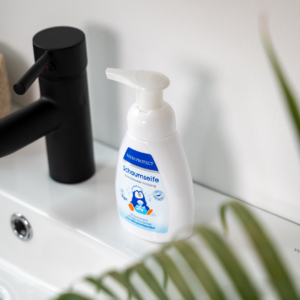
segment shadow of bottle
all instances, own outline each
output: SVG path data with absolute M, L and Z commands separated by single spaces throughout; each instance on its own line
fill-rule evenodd
M 225 127 L 224 128 L 225 121 L 222 115 L 222 107 L 227 99 L 221 99 L 217 92 L 217 79 L 211 71 L 201 67 L 190 71 L 190 92 L 188 96 L 187 106 L 188 108 L 187 113 L 184 118 L 184 128 L 180 132 L 191 170 L 194 181 L 208 187 L 226 194 L 232 194 L 235 188 L 236 182 L 234 167 L 234 159 L 230 151 L 230 141 L 226 140 Z

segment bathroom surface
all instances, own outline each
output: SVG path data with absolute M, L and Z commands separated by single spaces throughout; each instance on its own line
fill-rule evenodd
M 293 299 L 276 294 L 269 276 L 233 210 L 226 210 L 230 235 L 225 236 L 221 222 L 220 209 L 224 203 L 234 200 L 244 204 L 257 218 L 273 241 L 297 291 L 292 293 L 300 295 L 300 183 L 300 125 L 300 56 L 300 1 L 293 0 L 239 1 L 173 1 L 120 1 L 98 0 L 0 1 L 0 287 L 0 300 L 51 300 L 72 287 L 94 300 L 108 300 L 97 294 L 90 282 L 83 282 L 84 276 L 103 276 L 109 286 L 128 299 L 124 289 L 105 273 L 110 270 L 127 270 L 146 256 L 145 262 L 160 284 L 166 283 L 167 276 L 175 276 L 176 268 L 165 269 L 160 260 L 169 260 L 162 255 L 150 256 L 177 233 L 196 247 L 224 293 L 224 298 L 234 300 L 242 299 L 234 285 L 244 276 L 230 277 L 203 235 L 192 235 L 192 225 L 206 226 L 216 231 L 232 248 L 258 292 L 257 298 L 262 300 Z M 169 279 L 166 292 L 171 300 L 190 299 L 179 287 L 185 280 L 198 299 L 208 300 L 210 293 L 206 282 L 210 274 L 197 278 L 206 269 L 200 266 L 198 274 L 188 272 L 195 269 L 197 259 L 190 253 L 182 258 L 178 243 L 169 248 L 164 248 L 184 277 L 180 280 Z M 137 265 L 138 271 L 131 272 L 130 283 L 149 299 L 153 300 L 149 277 L 145 278 L 138 272 L 144 267 Z M 273 262 L 274 274 L 284 276 L 274 283 L 282 287 L 285 275 Z M 227 264 L 233 266 L 225 252 L 221 250 Z M 265 257 L 273 257 L 271 249 Z M 243 283 L 240 287 L 252 290 Z M 211 284 L 214 296 L 217 289 Z M 283 287 L 281 293 L 290 289 Z
M 17 152 L 0 160 L 0 235 L 2 240 L 0 250 L 0 287 L 3 293 L 10 293 L 11 299 L 46 299 L 69 286 L 75 280 L 87 274 L 100 274 L 107 270 L 114 268 L 121 269 L 152 251 L 158 249 L 161 245 L 142 240 L 134 236 L 121 227 L 115 199 L 115 171 L 118 154 L 117 150 L 95 141 L 94 146 L 96 166 L 96 175 L 81 184 L 65 185 L 56 182 L 49 178 L 45 141 L 42 139 Z M 300 277 L 300 245 L 299 240 L 300 226 L 259 209 L 249 206 L 264 225 L 276 243 L 294 274 L 293 278 L 296 282 Z M 222 233 L 219 215 L 219 206 L 230 199 L 230 197 L 194 183 L 196 206 L 195 223 L 208 225 Z M 229 213 L 229 242 L 233 244 L 235 252 L 253 272 L 263 276 L 249 243 L 231 213 Z M 22 241 L 12 232 L 10 218 L 15 213 L 21 213 L 31 224 L 33 235 L 29 241 Z M 30 295 L 39 295 L 39 297 L 30 298 Z
M 16 95 L 11 88 L 34 63 L 32 39 L 39 31 L 56 26 L 73 26 L 85 32 L 88 57 L 88 80 L 93 133 L 93 138 L 119 149 L 127 127 L 126 113 L 134 100 L 133 91 L 128 88 L 107 80 L 105 73 L 106 68 L 129 68 L 135 70 L 149 70 L 161 72 L 169 77 L 171 85 L 165 92 L 165 99 L 173 108 L 176 114 L 177 128 L 195 181 L 227 194 L 232 195 L 300 224 L 300 185 L 299 144 L 281 94 L 264 49 L 259 29 L 262 15 L 266 17 L 274 47 L 295 94 L 299 96 L 300 69 L 298 56 L 300 51 L 300 2 L 296 0 L 236 1 L 176 1 L 172 0 L 156 1 L 140 1 L 132 0 L 117 2 L 106 0 L 43 1 L 35 0 L 30 1 L 1 1 L 0 20 L 0 51 L 5 59 L 12 101 L 24 107 L 40 98 L 40 88 L 37 81 L 23 96 Z

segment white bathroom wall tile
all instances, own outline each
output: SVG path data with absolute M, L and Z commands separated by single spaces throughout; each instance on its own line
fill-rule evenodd
M 94 138 L 118 148 L 126 129 L 126 112 L 135 99 L 134 90 L 106 80 L 104 72 L 107 67 L 156 70 L 166 74 L 172 83 L 165 93 L 165 99 L 173 106 L 176 113 L 178 129 L 186 151 L 194 180 L 300 223 L 300 171 L 299 146 L 279 89 L 264 52 L 259 34 L 259 16 L 263 10 L 268 16 L 270 29 L 276 50 L 294 88 L 299 95 L 300 63 L 299 57 L 300 47 L 300 20 L 299 16 L 300 4 L 297 0 L 256 1 L 246 0 L 214 1 L 182 0 L 147 1 L 129 0 L 125 1 L 107 0 L 42 1 L 34 0 L 26 2 L 20 0 L 8 1 L 0 0 L 0 51 L 4 53 L 11 83 L 17 80 L 33 62 L 31 39 L 36 32 L 49 26 L 68 25 L 78 27 L 86 32 L 89 60 L 88 73 Z M 38 86 L 36 82 L 24 97 L 13 95 L 13 100 L 24 105 L 38 98 Z

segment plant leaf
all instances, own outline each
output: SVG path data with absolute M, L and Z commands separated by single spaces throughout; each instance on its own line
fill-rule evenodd
M 140 263 L 135 265 L 126 271 L 128 277 L 132 272 L 136 271 L 140 276 L 141 276 L 144 281 L 149 287 L 157 296 L 160 300 L 167 300 L 169 299 L 162 288 L 161 287 L 156 279 L 146 266 L 142 263 Z
M 109 276 L 111 277 L 118 282 L 127 289 L 127 290 L 129 294 L 129 299 L 133 295 L 136 299 L 141 300 L 142 300 L 142 297 L 140 295 L 132 285 L 125 275 L 119 273 L 115 271 L 113 271 L 106 273 L 103 277 Z
M 224 300 L 226 299 L 222 291 L 217 283 L 215 279 L 207 267 L 200 255 L 196 252 L 192 246 L 185 242 L 182 241 L 174 243 L 174 247 L 178 250 L 181 255 L 186 261 L 195 274 L 202 285 L 211 299 L 216 300 Z
M 176 287 L 183 297 L 184 299 L 189 300 L 194 300 L 195 298 L 191 291 L 190 290 L 185 280 L 174 263 L 173 262 L 165 253 L 161 252 L 157 252 L 152 255 L 165 271 L 174 283 Z
M 233 201 L 222 205 L 221 210 L 221 214 L 222 222 L 227 229 L 227 227 L 225 215 L 225 211 L 227 208 L 231 208 L 242 224 L 244 228 L 251 240 L 254 247 L 258 253 L 262 263 L 264 265 L 270 276 L 275 289 L 277 289 L 281 299 L 291 300 L 298 299 L 296 292 L 285 268 L 281 262 L 280 258 L 274 246 L 258 222 L 252 214 L 241 204 L 237 202 Z
M 238 261 L 230 249 L 221 238 L 217 233 L 210 229 L 205 227 L 196 227 L 195 229 L 198 234 L 203 238 L 219 260 L 220 262 L 226 270 L 228 274 L 231 278 L 233 283 L 238 291 L 243 300 L 249 299 L 253 300 L 255 299 L 259 299 L 258 294 L 247 275 Z
M 168 278 L 168 273 L 167 273 L 165 268 L 163 268 L 164 277 L 163 282 L 163 286 L 165 290 L 167 287 L 169 276 Z
M 288 108 L 294 122 L 299 141 L 300 141 L 300 114 L 296 99 L 292 91 L 287 82 L 285 75 L 284 75 L 281 67 L 278 60 L 273 47 L 271 41 L 267 32 L 263 32 L 262 37 L 263 43 L 268 57 L 272 67 L 278 80 L 280 86 L 283 92 L 285 102 Z
M 166 268 L 165 269 L 162 265 L 163 275 L 164 273 L 163 282 L 163 287 L 166 291 L 167 287 L 167 286 L 169 278 Z M 161 252 L 165 252 L 167 250 L 171 247 L 172 242 L 170 242 L 162 246 L 160 250 Z M 175 238 L 174 236 L 173 241 Z
M 115 299 L 118 299 L 118 297 L 107 287 L 102 283 L 103 279 L 102 277 L 98 278 L 86 277 L 85 280 L 86 281 L 96 286 L 98 292 L 103 291 L 110 296 Z
M 66 293 L 59 296 L 59 297 L 54 300 L 93 300 L 90 298 L 88 298 L 84 296 L 79 295 L 79 294 L 70 293 Z

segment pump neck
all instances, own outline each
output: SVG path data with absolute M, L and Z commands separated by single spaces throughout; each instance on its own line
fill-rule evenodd
M 149 112 L 155 110 L 156 110 L 162 107 L 164 102 L 163 99 L 163 92 L 162 90 L 154 91 L 150 91 L 136 90 L 136 101 L 138 106 L 141 111 L 145 112 Z

